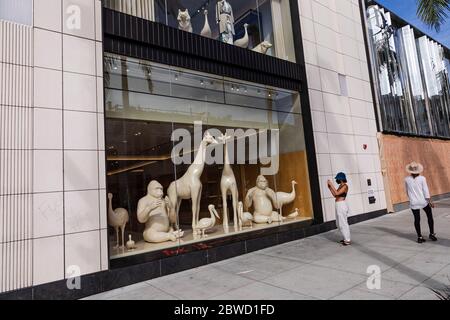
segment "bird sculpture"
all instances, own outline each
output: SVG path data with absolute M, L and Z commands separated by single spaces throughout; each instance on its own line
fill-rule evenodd
M 295 211 L 287 216 L 288 219 L 293 219 L 297 217 L 298 215 L 299 217 L 299 210 L 300 209 L 296 208 Z
M 250 228 L 253 228 L 253 216 L 252 214 L 248 212 L 244 212 L 243 205 L 242 201 L 241 203 L 240 201 L 238 204 L 238 211 L 239 227 L 239 231 L 242 231 L 243 226 L 248 225 L 249 225 Z
M 296 196 L 295 185 L 297 185 L 297 183 L 296 181 L 292 181 L 292 192 L 290 193 L 280 192 L 276 192 L 277 209 L 280 209 L 280 213 L 282 216 L 282 207 L 287 204 L 291 203 L 295 200 Z
M 243 48 L 248 48 L 249 43 L 248 26 L 250 26 L 246 23 L 245 25 L 244 23 L 245 34 L 243 37 L 243 38 L 236 40 L 234 43 L 235 46 Z
M 114 210 L 113 210 L 112 206 L 112 202 L 113 196 L 110 192 L 108 195 L 109 202 L 108 213 L 108 225 L 114 228 L 116 232 L 117 246 L 116 244 L 115 248 L 119 248 L 119 229 L 121 230 L 122 238 L 122 246 L 120 247 L 124 247 L 124 236 L 126 224 L 129 222 L 129 215 L 127 210 L 123 208 L 118 208 Z
M 126 245 L 126 246 L 128 250 L 132 250 L 136 249 L 136 244 L 134 240 L 132 240 L 132 236 L 133 235 L 129 234 L 129 240 Z
M 254 51 L 262 54 L 266 54 L 269 49 L 273 47 L 273 46 L 270 42 L 266 41 L 261 42 L 259 45 L 252 49 Z
M 204 10 L 205 19 L 205 23 L 203 28 L 200 34 L 205 37 L 211 38 L 212 37 L 212 33 L 208 19 L 208 10 Z
M 195 227 L 196 232 L 197 230 L 197 234 L 201 232 L 201 238 L 202 238 L 206 237 L 205 232 L 206 231 L 214 227 L 216 223 L 216 218 L 219 219 L 219 216 L 216 210 L 214 205 L 209 205 L 208 208 L 209 211 L 211 216 L 210 218 L 202 218 L 202 219 L 198 221 L 197 225 Z

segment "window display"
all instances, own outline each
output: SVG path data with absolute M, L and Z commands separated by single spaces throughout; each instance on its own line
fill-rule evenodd
M 127 247 L 115 247 L 117 240 L 112 228 L 110 236 L 112 259 L 154 251 L 159 251 L 201 241 L 312 219 L 312 208 L 299 93 L 291 91 L 244 82 L 124 57 L 107 54 L 105 58 L 105 102 L 107 157 L 107 190 L 115 196 L 110 198 L 110 214 L 117 212 L 123 215 L 122 223 L 127 220 L 124 238 L 128 239 L 130 234 L 135 243 L 130 251 Z M 125 209 L 129 214 L 129 220 L 125 219 Z M 124 225 L 118 222 L 111 227 Z
M 118 0 L 105 0 L 105 6 L 111 9 L 157 22 L 188 32 L 197 34 L 243 48 L 247 48 L 256 52 L 295 62 L 295 58 L 289 0 L 205 0 L 199 1 L 195 0 L 134 0 L 130 1 Z

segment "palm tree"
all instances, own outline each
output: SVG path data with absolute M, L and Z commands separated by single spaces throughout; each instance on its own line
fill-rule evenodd
M 450 0 L 417 0 L 418 5 L 417 12 L 418 17 L 426 24 L 433 28 L 438 32 L 440 31 L 440 28 L 445 21 L 448 16 L 450 9 Z

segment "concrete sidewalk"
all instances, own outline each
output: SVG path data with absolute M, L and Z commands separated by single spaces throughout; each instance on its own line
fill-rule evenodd
M 281 300 L 314 299 L 438 299 L 430 289 L 442 289 L 450 285 L 450 199 L 439 201 L 434 213 L 438 242 L 427 241 L 424 245 L 416 243 L 412 214 L 408 210 L 351 226 L 353 245 L 349 247 L 343 247 L 337 244 L 339 237 L 337 230 L 327 233 L 273 247 L 213 264 L 145 282 L 90 297 L 87 299 L 128 299 L 132 300 L 175 299 L 216 299 L 233 300 L 246 299 L 257 300 L 268 299 Z M 373 264 L 381 269 L 381 289 L 369 290 L 366 283 L 370 275 L 366 269 Z M 424 237 L 429 233 L 424 212 L 422 218 L 422 226 Z

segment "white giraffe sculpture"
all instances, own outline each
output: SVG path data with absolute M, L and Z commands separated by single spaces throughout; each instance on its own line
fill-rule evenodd
M 191 199 L 192 201 L 192 229 L 195 235 L 197 231 L 196 227 L 199 220 L 200 203 L 202 191 L 202 184 L 200 179 L 204 169 L 205 164 L 206 152 L 207 146 L 211 144 L 219 144 L 207 130 L 199 147 L 198 152 L 194 161 L 183 176 L 179 179 L 171 183 L 168 189 L 167 194 L 170 204 L 170 214 L 171 222 L 176 224 L 177 229 L 179 228 L 178 223 L 175 223 L 180 207 L 181 201 Z
M 236 179 L 230 163 L 228 148 L 228 141 L 233 137 L 227 136 L 222 134 L 222 136 L 218 138 L 224 145 L 225 150 L 224 155 L 224 168 L 222 174 L 220 186 L 221 190 L 223 206 L 223 226 L 226 233 L 229 231 L 229 219 L 227 203 L 227 196 L 232 195 L 233 217 L 234 229 L 238 232 L 238 219 L 237 215 L 238 195 L 238 191 Z

